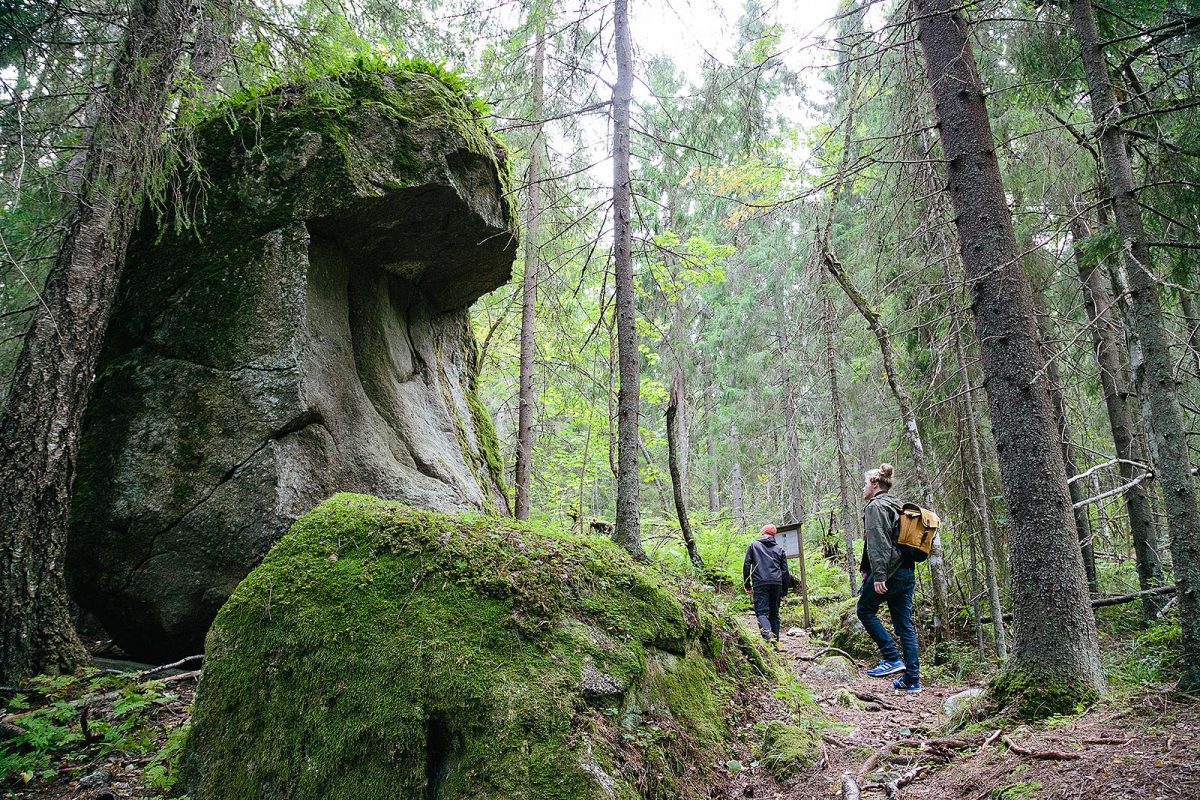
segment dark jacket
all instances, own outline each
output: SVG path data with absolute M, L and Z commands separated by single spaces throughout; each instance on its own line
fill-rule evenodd
M 752 580 L 754 585 L 783 585 L 785 595 L 791 583 L 791 578 L 786 555 L 773 536 L 764 535 L 751 543 L 747 550 L 743 566 L 743 581 L 746 588 L 750 588 Z
M 860 566 L 862 571 L 870 573 L 873 581 L 884 581 L 898 569 L 906 563 L 904 556 L 897 543 L 902 504 L 899 499 L 887 492 L 880 492 L 866 504 L 863 514 L 863 524 L 865 543 L 863 557 Z

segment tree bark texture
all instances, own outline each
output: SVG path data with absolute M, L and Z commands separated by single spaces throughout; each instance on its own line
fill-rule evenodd
M 63 557 L 82 416 L 124 264 L 125 251 L 140 210 L 149 178 L 160 162 L 169 93 L 198 12 L 190 0 L 137 0 L 131 8 L 126 35 L 91 135 L 79 187 L 79 196 L 45 287 L 43 302 L 27 331 L 0 422 L 0 544 L 0 681 L 12 682 L 37 672 L 72 670 L 87 656 L 71 625 L 63 575 Z
M 690 561 L 699 570 L 703 570 L 704 564 L 698 552 L 688 517 L 679 455 L 680 421 L 677 413 L 680 403 L 680 398 L 684 396 L 684 377 L 682 368 L 677 368 L 671 388 L 666 413 L 666 420 L 668 447 L 668 465 L 672 483 L 674 503 L 682 534 Z
M 529 519 L 533 445 L 535 335 L 537 294 L 540 268 L 538 232 L 541 212 L 541 162 L 544 108 L 544 70 L 546 47 L 544 8 L 539 4 L 532 9 L 537 39 L 535 47 L 531 91 L 531 118 L 534 124 L 530 152 L 527 178 L 522 315 L 519 348 L 520 358 L 514 516 L 521 521 Z
M 1050 396 L 1040 370 L 1039 340 L 1030 289 L 1019 261 L 1012 221 L 1006 202 L 983 91 L 960 6 L 952 0 L 914 0 L 918 29 L 948 168 L 948 190 L 954 206 L 960 251 L 969 286 L 1007 509 L 1010 519 L 1010 552 L 1016 632 L 1009 674 L 1028 679 L 1017 686 L 1050 688 L 1081 697 L 1104 690 L 1094 618 L 1091 612 Z
M 1200 688 L 1200 510 L 1188 452 L 1187 431 L 1176 392 L 1172 359 L 1165 330 L 1156 277 L 1135 194 L 1131 163 L 1119 122 L 1120 116 L 1103 53 L 1091 0 L 1071 0 L 1071 19 L 1077 33 L 1100 142 L 1100 149 L 1129 284 L 1131 311 L 1145 364 L 1138 388 L 1152 421 L 1151 450 L 1168 523 L 1182 629 L 1182 662 L 1186 668 L 1180 686 L 1189 690 Z
M 1070 227 L 1075 246 L 1075 256 L 1107 413 L 1122 482 L 1129 485 L 1142 471 L 1129 462 L 1146 463 L 1145 456 L 1138 445 L 1134 423 L 1126 401 L 1128 382 L 1117 337 L 1118 325 L 1111 312 L 1112 301 L 1099 267 L 1088 263 L 1078 244 L 1089 235 L 1085 223 L 1076 217 Z M 1159 552 L 1160 536 L 1153 517 L 1149 494 L 1145 486 L 1140 483 L 1132 486 L 1124 494 L 1140 587 L 1144 590 L 1161 585 L 1164 579 Z M 1147 595 L 1142 600 L 1143 621 L 1148 622 L 1159 616 L 1165 601 L 1160 595 Z
M 633 281 L 630 158 L 630 109 L 633 79 L 632 51 L 627 0 L 615 0 L 614 11 L 617 75 L 613 91 L 613 193 L 615 296 L 619 366 L 617 490 L 615 536 L 616 542 L 638 558 L 643 557 L 640 530 L 639 500 L 640 476 L 638 465 L 640 385 L 640 363 L 635 322 L 635 295 Z

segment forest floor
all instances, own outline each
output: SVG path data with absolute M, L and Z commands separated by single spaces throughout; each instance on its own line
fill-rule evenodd
M 804 721 L 821 730 L 821 754 L 817 764 L 779 783 L 755 760 L 752 748 L 761 738 L 752 723 L 789 715 L 785 704 L 769 696 L 748 704 L 741 752 L 731 753 L 744 767 L 721 782 L 726 799 L 795 800 L 843 798 L 843 777 L 852 777 L 865 800 L 904 798 L 915 800 L 1167 800 L 1200 798 L 1200 703 L 1159 685 L 1135 693 L 1115 691 L 1110 698 L 1082 713 L 1030 725 L 999 717 L 978 719 L 951 733 L 945 706 L 950 697 L 981 686 L 971 682 L 955 682 L 937 668 L 926 669 L 925 691 L 913 696 L 894 692 L 890 680 L 866 677 L 867 663 L 848 664 L 818 641 L 799 635 L 784 637 L 778 657 L 814 698 L 820 714 Z M 152 684 L 120 685 L 116 675 L 85 679 L 49 679 L 45 691 L 55 702 L 43 708 L 46 735 L 71 728 L 61 753 L 28 767 L 28 784 L 17 774 L 0 783 L 0 800 L 108 800 L 170 796 L 181 728 L 189 718 L 198 671 L 173 670 Z M 79 698 L 86 689 L 92 697 L 92 746 L 79 741 Z
M 1114 697 L 1079 714 L 1028 726 L 1001 718 L 980 720 L 949 734 L 944 706 L 948 697 L 979 686 L 926 681 L 922 694 L 900 694 L 891 688 L 891 680 L 866 677 L 867 664 L 859 663 L 853 674 L 824 668 L 820 644 L 800 635 L 782 637 L 780 657 L 812 692 L 827 718 L 822 757 L 818 764 L 781 786 L 755 767 L 731 787 L 731 796 L 794 800 L 841 797 L 844 775 L 854 779 L 863 797 L 992 800 L 1030 800 L 1038 798 L 1166 800 L 1170 798 L 1200 798 L 1200 704 L 1161 685 L 1138 694 Z

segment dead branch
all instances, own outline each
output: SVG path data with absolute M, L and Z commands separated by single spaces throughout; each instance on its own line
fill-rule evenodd
M 893 742 L 877 751 L 863 763 L 858 773 L 860 779 L 876 768 L 881 761 L 898 747 L 899 742 Z
M 1090 604 L 1092 609 L 1131 602 L 1144 597 L 1150 596 L 1174 594 L 1177 590 L 1173 584 L 1169 586 L 1160 586 L 1123 595 L 1104 597 L 1092 600 Z M 1010 613 L 1005 613 L 1002 618 L 1006 622 L 1011 621 L 1014 616 Z M 981 620 L 985 624 L 990 624 L 990 620 Z
M 186 664 L 203 660 L 203 654 L 198 654 L 183 658 L 173 662 L 154 667 L 133 674 L 134 679 L 143 680 L 146 676 L 172 669 L 178 668 Z
M 842 792 L 843 800 L 861 800 L 861 796 L 859 788 L 856 782 L 849 773 L 844 773 L 842 777 Z
M 1032 758 L 1050 760 L 1075 760 L 1080 758 L 1080 754 L 1062 751 L 1049 750 L 1047 751 L 1034 751 L 1016 744 L 1008 735 L 1002 735 L 1001 738 L 1005 745 L 1013 752 L 1020 755 Z
M 811 656 L 798 655 L 797 659 L 802 661 L 809 662 L 815 661 L 824 655 L 831 652 L 839 654 L 843 656 L 847 659 L 855 666 L 860 666 L 860 663 L 845 651 L 835 647 L 826 647 Z
M 18 726 L 9 722 L 4 721 L 0 721 L 0 741 L 17 737 L 25 734 L 25 730 Z
M 922 765 L 914 768 L 895 780 L 887 783 L 884 787 L 889 800 L 898 800 L 901 796 L 900 789 L 916 780 L 922 773 L 932 769 L 930 765 Z
M 873 703 L 887 710 L 900 710 L 897 706 L 890 704 L 877 695 L 852 688 L 852 691 L 857 698 L 867 703 Z

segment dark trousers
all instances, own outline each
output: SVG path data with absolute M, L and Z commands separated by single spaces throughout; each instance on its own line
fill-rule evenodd
M 779 584 L 754 584 L 753 589 L 753 607 L 764 639 L 769 639 L 771 634 L 778 638 L 780 630 L 779 610 L 783 587 Z
M 914 569 L 910 566 L 903 566 L 886 580 L 888 591 L 882 595 L 875 593 L 873 576 L 868 575 L 862 586 L 857 606 L 857 616 L 870 636 L 879 648 L 883 659 L 890 661 L 904 660 L 906 668 L 905 673 L 911 683 L 919 680 L 919 654 L 915 627 L 912 620 L 912 603 L 915 584 Z M 878 617 L 878 610 L 885 601 L 888 606 L 894 627 L 903 649 L 903 656 Z

